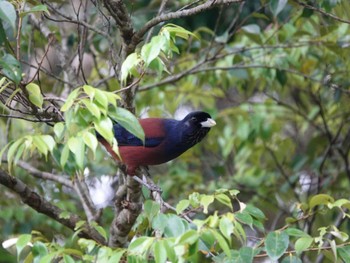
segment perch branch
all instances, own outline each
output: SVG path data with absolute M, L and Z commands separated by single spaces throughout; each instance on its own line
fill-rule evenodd
M 76 226 L 78 222 L 83 220 L 78 216 L 73 214 L 69 214 L 69 218 L 60 216 L 64 211 L 49 202 L 41 196 L 32 190 L 24 183 L 19 179 L 8 174 L 4 170 L 0 169 L 0 183 L 16 193 L 17 193 L 23 202 L 38 212 L 43 214 L 51 218 L 74 231 Z M 92 239 L 102 244 L 106 244 L 105 239 L 94 229 L 86 223 L 85 223 L 79 235 L 82 237 Z

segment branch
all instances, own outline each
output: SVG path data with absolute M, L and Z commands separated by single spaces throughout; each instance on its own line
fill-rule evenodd
M 306 8 L 317 12 L 321 14 L 331 18 L 340 22 L 350 24 L 350 20 L 347 20 L 339 17 L 335 15 L 322 10 L 316 7 L 309 5 L 305 3 L 303 3 L 297 0 L 293 0 L 293 1 L 302 6 Z
M 22 201 L 26 204 L 31 207 L 38 212 L 43 214 L 51 218 L 74 231 L 78 222 L 83 221 L 78 215 L 70 214 L 68 218 L 64 217 L 61 217 L 61 215 L 64 211 L 49 202 L 32 190 L 25 184 L 19 179 L 9 175 L 4 170 L 0 169 L 0 183 L 18 194 Z M 92 239 L 100 243 L 105 245 L 106 243 L 105 239 L 94 229 L 90 227 L 87 223 L 85 223 L 79 235 L 82 237 Z
M 161 15 L 154 18 L 147 22 L 144 27 L 142 27 L 139 31 L 134 34 L 132 40 L 131 45 L 133 49 L 135 48 L 137 44 L 141 41 L 143 37 L 146 33 L 149 30 L 153 27 L 161 23 L 172 19 L 176 19 L 180 18 L 194 15 L 205 11 L 213 8 L 219 6 L 227 4 L 243 2 L 243 0 L 208 0 L 210 1 L 205 1 L 204 3 L 189 9 L 181 10 L 176 11 Z
M 110 237 L 108 245 L 111 247 L 123 247 L 127 242 L 129 233 L 137 218 L 140 213 L 142 208 L 142 204 L 140 200 L 142 192 L 141 189 L 141 185 L 132 178 L 134 177 L 126 175 L 126 182 L 118 181 L 121 183 L 116 193 L 115 208 L 115 216 L 111 225 L 110 230 Z M 142 172 L 138 169 L 136 176 L 142 177 Z
M 96 209 L 91 198 L 88 188 L 85 182 L 84 178 L 79 178 L 79 175 L 76 175 L 74 181 L 73 187 L 76 192 L 78 195 L 81 202 L 83 206 L 83 208 L 89 222 L 93 221 L 97 221 L 99 217 L 102 214 L 98 211 L 96 211 Z
M 61 184 L 67 187 L 72 188 L 73 188 L 73 186 L 72 182 L 68 179 L 62 176 L 57 175 L 47 172 L 43 172 L 35 168 L 29 164 L 23 161 L 18 161 L 17 165 L 21 167 L 34 176 L 41 179 L 53 181 Z
M 105 6 L 109 12 L 116 22 L 117 25 L 121 33 L 121 34 L 123 41 L 123 46 L 121 58 L 124 60 L 125 58 L 128 54 L 133 52 L 134 50 L 129 47 L 129 45 L 134 35 L 134 30 L 132 26 L 132 23 L 131 18 L 123 1 L 121 0 L 103 0 Z

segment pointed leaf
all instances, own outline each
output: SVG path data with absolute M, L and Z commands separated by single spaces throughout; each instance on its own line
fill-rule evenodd
M 54 127 L 54 132 L 56 136 L 59 141 L 62 140 L 64 133 L 65 126 L 63 122 L 59 122 L 55 124 Z
M 283 231 L 281 232 L 276 231 L 274 232 L 270 232 L 267 236 L 265 241 L 265 245 L 266 251 L 269 257 L 273 260 L 278 260 L 284 253 L 287 249 L 289 244 L 289 238 L 288 234 Z
M 91 133 L 87 131 L 83 133 L 83 139 L 85 144 L 90 148 L 93 153 L 94 154 L 95 154 L 97 146 L 98 146 L 98 141 L 96 137 L 96 136 Z
M 68 140 L 68 146 L 70 150 L 71 151 L 72 151 L 75 157 L 76 162 L 78 166 L 81 170 L 84 168 L 84 163 L 85 149 L 85 145 L 82 138 L 77 137 L 73 137 Z
M 29 95 L 29 99 L 33 104 L 41 109 L 43 104 L 43 97 L 41 93 L 40 87 L 37 84 L 33 83 L 28 83 L 30 84 L 26 85 L 26 89 Z
M 114 136 L 113 129 L 113 124 L 111 120 L 109 118 L 105 117 L 101 117 L 101 119 L 96 121 L 94 121 L 94 126 L 98 133 L 112 145 L 113 143 Z
M 125 109 L 117 107 L 115 111 L 111 112 L 109 112 L 111 118 L 117 122 L 127 130 L 134 135 L 143 141 L 145 140 L 145 135 L 143 130 L 137 118 L 129 111 Z

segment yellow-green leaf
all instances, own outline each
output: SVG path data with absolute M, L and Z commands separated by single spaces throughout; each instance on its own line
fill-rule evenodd
M 33 83 L 28 83 L 30 84 L 26 85 L 26 89 L 28 93 L 29 97 L 29 100 L 36 106 L 40 108 L 42 108 L 43 102 L 43 97 L 41 93 L 40 87 L 37 84 Z

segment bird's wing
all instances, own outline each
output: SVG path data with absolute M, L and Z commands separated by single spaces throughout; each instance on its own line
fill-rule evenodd
M 119 124 L 117 123 L 113 126 L 114 130 L 114 135 L 117 140 L 119 146 L 136 146 L 155 147 L 159 145 L 165 138 L 164 127 L 162 123 L 161 119 L 150 118 L 141 120 L 140 119 L 140 123 L 144 130 L 145 134 L 145 143 L 127 130 Z

